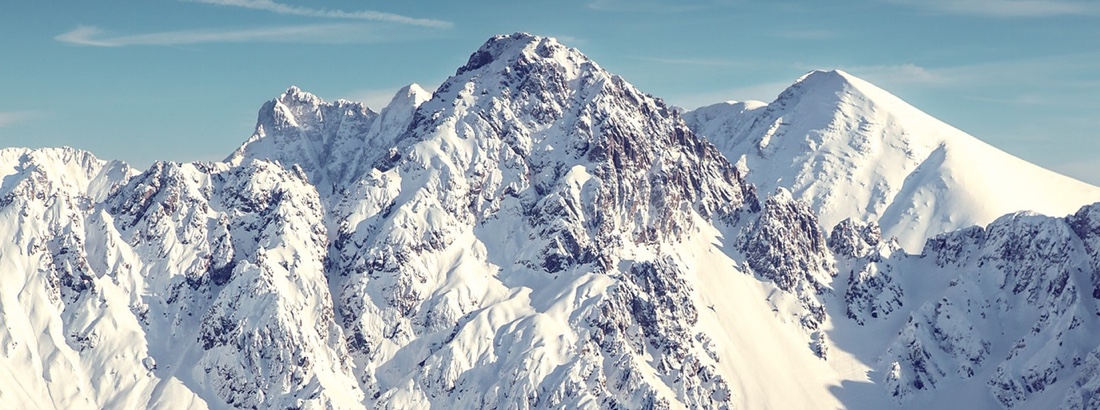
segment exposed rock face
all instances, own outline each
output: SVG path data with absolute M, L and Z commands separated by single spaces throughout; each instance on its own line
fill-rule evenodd
M 836 269 L 827 248 L 824 234 L 811 210 L 803 203 L 793 199 L 788 191 L 781 189 L 766 200 L 759 217 L 748 225 L 739 238 L 738 246 L 745 256 L 748 266 L 759 276 L 774 283 L 780 289 L 797 295 L 807 313 L 801 318 L 802 325 L 809 330 L 817 330 L 825 319 L 825 309 L 819 296 L 833 292 L 829 285 L 836 274 Z
M 869 256 L 883 241 L 881 230 L 877 223 L 865 223 L 849 219 L 845 219 L 835 226 L 829 236 L 828 246 L 836 255 L 851 258 L 860 258 Z
M 830 234 L 829 247 L 838 257 L 849 258 L 849 271 L 844 299 L 846 307 L 846 316 L 862 326 L 867 320 L 886 316 L 903 306 L 903 291 L 894 277 L 893 266 L 884 262 L 896 254 L 901 254 L 901 248 L 894 239 L 884 242 L 879 226 L 874 223 L 863 223 L 847 219 L 836 226 Z
M 390 151 L 409 126 L 413 113 L 419 105 L 431 98 L 431 94 L 414 83 L 398 91 L 389 105 L 377 113 L 361 103 L 342 100 L 330 103 L 292 86 L 277 98 L 267 103 L 260 109 L 255 132 L 242 146 L 227 158 L 226 162 L 239 165 L 250 159 L 256 159 L 276 162 L 289 169 L 296 164 L 307 174 L 310 182 L 323 196 L 328 197 L 354 183 L 370 170 L 372 166 L 392 160 Z
M 302 406 L 328 406 L 362 399 L 348 361 L 342 331 L 335 319 L 324 266 L 328 241 L 320 199 L 302 175 L 267 162 L 251 161 L 241 165 L 157 163 L 103 203 L 104 218 L 109 218 L 119 238 L 137 258 L 129 273 L 145 282 L 142 304 L 148 306 L 146 332 L 163 346 L 190 346 L 174 364 L 186 368 L 172 371 L 184 382 L 208 386 L 217 399 L 233 407 Z

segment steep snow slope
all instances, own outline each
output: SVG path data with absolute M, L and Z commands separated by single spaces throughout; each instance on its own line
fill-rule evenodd
M 842 71 L 814 71 L 801 78 L 769 105 L 753 102 L 716 104 L 684 114 L 693 130 L 715 143 L 733 162 L 741 161 L 750 171 L 746 177 L 764 191 L 784 186 L 811 205 L 826 226 L 832 226 L 846 218 L 878 222 L 886 236 L 897 236 L 903 247 L 917 252 L 925 240 L 933 235 L 977 224 L 985 224 L 1006 213 L 1027 210 L 1058 216 L 1068 214 L 1085 204 L 1100 201 L 1100 189 L 1057 174 L 1011 156 L 929 116 L 878 87 Z

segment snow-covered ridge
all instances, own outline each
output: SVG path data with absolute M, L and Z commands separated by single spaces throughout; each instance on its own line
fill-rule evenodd
M 0 189 L 0 197 L 6 197 L 10 200 L 17 190 L 23 189 L 25 194 L 33 192 L 39 195 L 48 195 L 56 193 L 86 197 L 89 204 L 103 200 L 119 184 L 138 172 L 121 161 L 103 161 L 88 152 L 66 147 L 64 148 L 48 148 L 33 150 L 21 148 L 8 148 L 0 149 L 0 179 L 4 179 L 4 185 Z
M 413 113 L 420 104 L 430 99 L 431 94 L 415 83 L 401 89 L 381 112 L 377 113 L 361 103 L 340 100 L 330 103 L 292 86 L 277 98 L 267 103 L 260 109 L 255 132 L 245 143 L 225 160 L 230 163 L 239 164 L 250 159 L 259 159 L 279 162 L 288 168 L 296 164 L 306 171 L 312 182 L 321 192 L 326 193 L 347 185 L 364 174 L 374 162 L 383 158 L 409 125 Z
M 692 129 L 715 143 L 732 161 L 742 161 L 749 170 L 748 179 L 764 191 L 784 186 L 811 205 L 827 227 L 847 218 L 878 222 L 886 236 L 897 236 L 902 246 L 911 251 L 919 250 L 925 239 L 937 234 L 974 225 L 986 224 L 1006 213 L 1027 209 L 1056 217 L 1070 213 L 1085 204 L 1100 201 L 1100 189 L 1027 163 L 927 115 L 884 90 L 842 71 L 816 71 L 806 74 L 771 103 L 721 103 L 686 113 L 685 117 Z
M 518 33 L 493 37 L 432 94 L 412 84 L 378 112 L 352 101 L 327 102 L 294 86 L 259 110 L 256 133 L 222 163 L 156 163 L 143 173 L 75 150 L 0 150 L 0 395 L 11 406 L 30 408 L 873 408 L 1095 408 L 1100 397 L 1100 342 L 1095 341 L 1100 283 L 1100 205 L 1087 206 L 1065 219 L 1020 212 L 931 238 L 920 255 L 905 252 L 882 217 L 868 219 L 875 207 L 836 224 L 817 214 L 849 203 L 801 200 L 799 190 L 765 184 L 766 198 L 748 180 L 786 169 L 801 147 L 822 147 L 822 184 L 864 178 L 880 191 L 836 191 L 869 201 L 917 195 L 893 190 L 891 174 L 943 197 L 914 212 L 923 219 L 968 198 L 978 180 L 952 153 L 987 153 L 951 129 L 930 125 L 942 144 L 925 144 L 905 121 L 920 117 L 891 96 L 843 73 L 812 73 L 771 104 L 748 102 L 712 106 L 683 115 L 552 38 Z M 909 168 L 900 158 L 921 162 L 938 157 L 946 166 Z M 722 151 L 746 146 L 746 155 L 731 163 Z

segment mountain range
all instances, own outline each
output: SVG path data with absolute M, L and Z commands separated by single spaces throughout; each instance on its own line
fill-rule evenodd
M 261 107 L 254 134 L 222 162 L 157 162 L 144 171 L 71 148 L 0 150 L 0 398 L 15 408 L 925 408 L 1100 409 L 1100 203 L 1100 189 L 1028 164 L 932 118 L 890 94 L 843 71 L 815 71 L 804 76 L 772 102 L 728 102 L 683 113 L 551 38 L 520 33 L 492 37 L 432 93 L 410 84 L 379 112 L 354 101 L 327 102 L 294 86 Z

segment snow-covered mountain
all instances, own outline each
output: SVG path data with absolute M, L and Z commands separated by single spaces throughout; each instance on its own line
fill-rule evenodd
M 822 223 L 815 203 L 774 184 L 761 192 L 743 176 L 775 171 L 759 160 L 731 163 L 719 148 L 693 132 L 678 112 L 554 39 L 519 33 L 491 38 L 433 94 L 409 85 L 378 113 L 356 102 L 327 102 L 293 87 L 260 109 L 255 134 L 222 163 L 157 163 L 143 172 L 72 149 L 0 151 L 0 400 L 19 408 L 919 408 L 940 404 L 978 408 L 1097 408 L 1100 393 L 1100 326 L 1100 203 L 1063 218 L 1016 212 L 987 225 L 937 235 L 918 254 L 909 254 L 871 218 Z M 755 125 L 719 112 L 704 123 L 747 134 Z M 773 105 L 736 108 L 761 119 Z M 948 185 L 940 198 L 957 198 L 962 185 Z M 688 115 L 697 127 L 707 109 Z
M 911 251 L 919 251 L 925 240 L 939 233 L 989 223 L 1004 214 L 1025 209 L 1054 216 L 1072 213 L 1083 204 L 1100 201 L 1100 189 L 1030 164 L 993 147 L 926 114 L 876 86 L 842 71 L 814 71 L 801 78 L 771 103 L 749 102 L 727 102 L 704 107 L 684 114 L 691 129 L 716 144 L 731 161 L 742 163 L 749 171 L 746 178 L 764 192 L 783 186 L 811 205 L 827 227 L 847 218 L 878 222 L 886 236 L 897 236 L 902 246 Z

